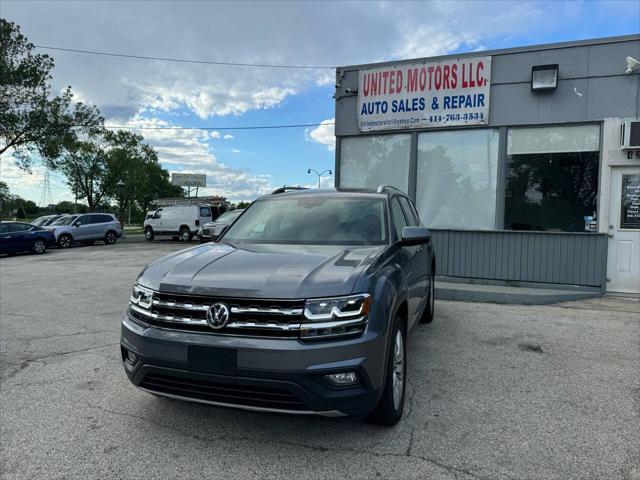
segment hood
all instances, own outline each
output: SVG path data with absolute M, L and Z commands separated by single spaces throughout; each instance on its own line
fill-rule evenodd
M 254 298 L 278 298 L 297 299 L 351 294 L 360 273 L 384 247 L 362 247 L 289 245 L 244 245 L 237 247 L 226 244 L 204 244 L 166 256 L 147 266 L 138 279 L 139 283 L 152 289 L 169 292 L 200 295 Z

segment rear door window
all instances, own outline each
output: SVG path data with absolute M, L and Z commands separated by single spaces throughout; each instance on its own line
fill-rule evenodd
M 30 230 L 32 226 L 27 224 L 21 223 L 13 223 L 9 224 L 9 232 L 21 232 Z
M 114 221 L 112 216 L 104 214 L 94 214 L 90 216 L 92 217 L 92 223 L 106 223 Z

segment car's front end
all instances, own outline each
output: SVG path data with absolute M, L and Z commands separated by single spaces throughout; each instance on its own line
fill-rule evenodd
M 368 294 L 328 299 L 300 300 L 247 299 L 162 293 L 137 286 L 134 290 L 129 311 L 122 324 L 122 356 L 126 372 L 135 385 L 156 394 L 206 403 L 256 410 L 328 415 L 364 415 L 372 409 L 377 400 L 384 369 L 384 357 L 378 354 L 386 349 L 384 330 L 366 326 L 375 322 L 376 313 L 369 310 L 372 304 Z M 214 324 L 223 312 L 225 325 L 219 328 Z

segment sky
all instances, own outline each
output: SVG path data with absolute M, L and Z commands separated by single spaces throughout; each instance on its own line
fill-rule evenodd
M 0 17 L 16 22 L 30 41 L 37 45 L 136 55 L 227 62 L 321 66 L 314 69 L 263 68 L 176 63 L 158 60 L 132 59 L 43 50 L 55 59 L 52 84 L 56 93 L 71 84 L 76 99 L 97 105 L 109 125 L 137 127 L 157 126 L 220 127 L 212 130 L 139 130 L 158 152 L 160 161 L 170 172 L 206 173 L 208 187 L 199 193 L 223 195 L 233 201 L 251 200 L 282 185 L 317 185 L 317 176 L 306 173 L 310 167 L 320 171 L 334 168 L 335 140 L 333 133 L 335 71 L 328 67 L 629 34 L 640 33 L 640 4 L 637 0 L 603 1 L 481 1 L 383 2 L 291 1 L 287 2 L 127 1 L 58 1 L 0 0 Z M 43 194 L 45 170 L 37 166 L 31 175 L 19 170 L 8 155 L 0 163 L 0 180 L 7 182 L 12 192 L 39 204 L 74 199 L 61 174 L 51 171 L 51 198 Z M 235 126 L 301 124 L 322 124 L 317 127 L 261 130 L 223 130 Z M 333 178 L 325 176 L 322 185 L 333 186 Z

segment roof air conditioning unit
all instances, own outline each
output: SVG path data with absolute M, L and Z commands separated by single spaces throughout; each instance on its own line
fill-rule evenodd
M 621 137 L 620 137 L 622 149 L 640 149 L 640 121 L 624 121 L 621 125 Z

